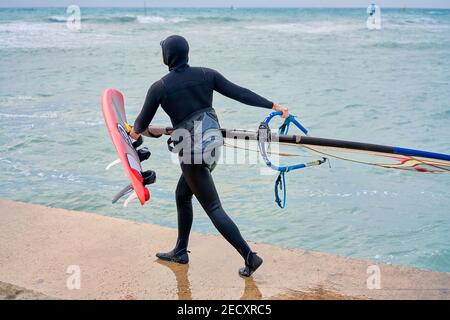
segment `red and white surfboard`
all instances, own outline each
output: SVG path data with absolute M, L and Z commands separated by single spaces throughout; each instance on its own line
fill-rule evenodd
M 137 153 L 127 132 L 125 123 L 127 123 L 124 105 L 124 97 L 122 93 L 114 89 L 106 89 L 101 97 L 101 101 L 102 111 L 108 131 L 115 147 L 116 151 L 134 190 L 135 194 L 143 206 L 150 198 L 150 192 L 143 184 L 144 180 L 141 173 L 143 170 Z

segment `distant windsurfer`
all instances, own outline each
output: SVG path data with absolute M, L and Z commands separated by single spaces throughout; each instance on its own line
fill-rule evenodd
M 147 129 L 160 105 L 170 118 L 174 128 L 189 127 L 193 117 L 209 117 L 211 123 L 219 123 L 213 107 L 213 92 L 216 91 L 225 96 L 245 104 L 283 112 L 283 117 L 287 117 L 289 113 L 286 107 L 280 106 L 249 90 L 232 83 L 218 72 L 212 69 L 200 67 L 189 67 L 188 62 L 189 45 L 186 39 L 177 35 L 173 35 L 161 42 L 163 61 L 169 68 L 169 73 L 152 85 L 148 91 L 142 110 L 136 120 L 130 136 L 134 139 L 138 139 L 140 134 Z M 222 207 L 211 173 L 214 167 L 204 163 L 186 163 L 180 162 L 182 173 L 176 189 L 176 201 L 178 217 L 178 238 L 174 249 L 166 253 L 157 253 L 158 258 L 183 264 L 188 262 L 188 243 L 193 219 L 192 196 L 196 197 L 216 228 L 229 243 L 235 248 L 244 259 L 245 266 L 238 271 L 241 276 L 249 276 L 264 262 L 249 246 L 242 236 L 238 228 Z
M 381 11 L 379 6 L 373 3 L 368 6 L 368 7 L 366 11 L 368 15 L 368 17 L 366 23 L 368 29 L 381 29 Z
M 373 16 L 374 15 L 376 11 L 376 7 L 375 4 L 372 3 L 367 9 L 367 14 L 368 12 L 369 16 Z

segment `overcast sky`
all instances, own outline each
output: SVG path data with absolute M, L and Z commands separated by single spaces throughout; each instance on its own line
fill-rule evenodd
M 71 4 L 76 4 L 83 7 L 142 7 L 145 2 L 148 7 L 228 7 L 233 5 L 236 7 L 366 7 L 372 0 L 0 0 L 0 7 L 52 7 L 61 6 L 65 7 Z M 373 0 L 382 7 L 403 7 L 444 8 L 450 8 L 450 0 Z

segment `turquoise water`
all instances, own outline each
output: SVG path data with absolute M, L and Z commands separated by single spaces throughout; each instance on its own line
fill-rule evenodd
M 172 163 L 163 139 L 146 141 L 154 156 L 143 165 L 158 172 L 158 183 L 151 188 L 152 202 L 143 208 L 135 204 L 126 209 L 110 203 L 111 197 L 128 182 L 120 166 L 107 173 L 103 168 L 116 157 L 100 112 L 99 96 L 106 87 L 114 87 L 124 92 L 130 121 L 138 113 L 149 85 L 167 72 L 161 61 L 159 41 L 173 33 L 184 35 L 191 43 L 191 65 L 203 65 L 217 69 L 230 79 L 290 108 L 293 113 L 299 115 L 314 136 L 396 145 L 439 152 L 450 153 L 450 10 L 383 10 L 383 30 L 370 32 L 365 27 L 366 14 L 364 9 L 147 9 L 147 16 L 142 9 L 82 9 L 82 29 L 76 33 L 66 28 L 64 9 L 0 9 L 0 197 L 160 224 L 175 227 L 174 191 L 179 174 L 179 168 Z M 260 165 L 224 165 L 217 168 L 215 178 L 225 208 L 235 220 L 247 239 L 290 247 L 297 247 L 442 271 L 450 271 L 450 179 L 448 175 L 427 175 L 379 169 L 335 160 L 330 168 L 322 166 L 289 174 L 288 208 L 281 210 L 273 203 L 273 176 L 260 175 Z M 217 95 L 214 102 L 223 126 L 255 129 L 266 113 L 263 109 L 247 107 Z M 205 213 L 197 205 L 193 230 L 216 233 Z M 158 124 L 169 124 L 168 117 L 159 111 L 154 121 Z

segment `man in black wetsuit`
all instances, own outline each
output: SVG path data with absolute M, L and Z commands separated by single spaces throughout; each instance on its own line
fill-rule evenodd
M 161 42 L 164 63 L 169 67 L 169 73 L 151 86 L 148 91 L 144 105 L 134 124 L 133 130 L 130 135 L 134 140 L 147 129 L 159 106 L 168 114 L 174 127 L 179 125 L 192 114 L 206 108 L 212 108 L 214 90 L 223 95 L 248 105 L 277 110 L 283 112 L 283 117 L 288 117 L 288 109 L 278 105 L 256 94 L 229 81 L 218 72 L 211 69 L 199 67 L 189 67 L 188 62 L 189 44 L 182 36 L 173 35 Z M 167 253 L 157 253 L 158 258 L 179 263 L 188 263 L 188 241 L 193 219 L 192 198 L 194 194 L 217 229 L 224 237 L 240 254 L 244 258 L 245 266 L 238 271 L 241 276 L 250 276 L 262 263 L 262 259 L 252 251 L 241 235 L 238 228 L 223 209 L 211 175 L 211 168 L 203 164 L 189 164 L 181 163 L 182 174 L 179 180 L 176 190 L 176 201 L 178 217 L 178 238 L 175 248 Z

